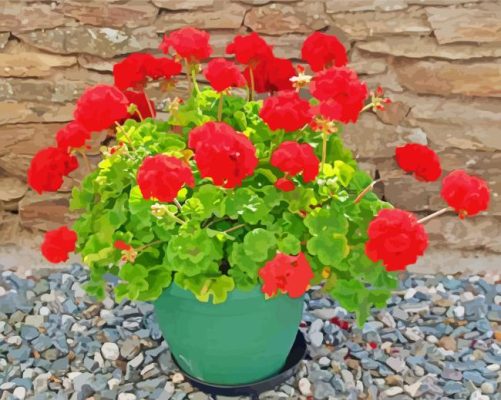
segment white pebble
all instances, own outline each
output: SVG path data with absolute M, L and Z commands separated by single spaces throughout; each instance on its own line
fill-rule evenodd
M 26 395 L 26 390 L 24 387 L 20 386 L 19 386 L 13 391 L 13 395 L 16 399 L 20 400 L 24 400 Z
M 171 381 L 175 384 L 180 383 L 184 381 L 184 376 L 180 373 L 176 373 L 172 375 Z
M 438 343 L 439 339 L 433 335 L 429 335 L 426 339 L 429 343 L 435 344 Z
M 460 305 L 454 308 L 454 314 L 457 318 L 462 319 L 464 317 L 465 313 L 465 308 L 462 306 Z
M 175 391 L 175 387 L 173 383 L 171 381 L 167 381 L 164 387 L 164 391 L 167 392 L 167 398 L 171 398 L 168 396 L 172 396 L 173 395 Z
M 7 339 L 7 343 L 12 345 L 19 346 L 22 344 L 22 338 L 19 336 L 12 336 Z
M 493 383 L 489 382 L 483 382 L 481 386 L 481 391 L 485 394 L 491 394 L 495 393 L 496 388 Z
M 118 396 L 118 400 L 136 400 L 136 395 L 132 393 L 120 393 Z
M 461 293 L 460 298 L 462 302 L 466 302 L 474 299 L 476 297 L 470 292 L 469 291 Z
M 487 369 L 490 371 L 495 372 L 500 370 L 501 368 L 501 366 L 498 364 L 491 364 L 487 366 Z
M 100 352 L 95 352 L 94 355 L 94 361 L 97 362 L 100 368 L 103 368 L 105 362 Z
M 494 302 L 497 305 L 501 305 L 501 295 L 497 295 L 496 297 L 495 295 Z
M 440 292 L 444 292 L 445 294 L 446 290 L 442 283 L 439 283 L 436 288 L 436 290 Z
M 113 361 L 117 360 L 119 357 L 119 348 L 117 344 L 109 342 L 105 342 L 101 348 L 101 351 L 105 359 Z
M 50 309 L 48 307 L 44 306 L 42 306 L 39 311 L 39 314 L 42 316 L 49 316 L 51 313 Z
M 119 386 L 120 382 L 121 381 L 115 378 L 113 378 L 108 381 L 108 386 L 109 390 L 113 390 Z
M 395 386 L 384 391 L 384 394 L 389 397 L 395 396 L 399 394 L 403 393 L 403 389 L 401 387 Z
M 310 381 L 306 378 L 305 379 L 304 377 L 299 380 L 298 385 L 300 391 L 302 395 L 306 396 L 311 395 L 311 385 Z
M 320 366 L 325 367 L 330 365 L 331 360 L 327 357 L 324 356 L 320 358 L 318 362 Z
M 405 294 L 404 297 L 405 300 L 408 300 L 414 297 L 414 296 L 417 292 L 415 288 L 409 288 Z

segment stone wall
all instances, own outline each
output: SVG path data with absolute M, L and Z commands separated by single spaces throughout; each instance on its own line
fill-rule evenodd
M 41 1 L 1 0 L 0 8 L 0 241 L 15 241 L 20 227 L 34 230 L 52 228 L 65 220 L 69 183 L 60 193 L 38 196 L 27 190 L 24 176 L 30 159 L 38 148 L 52 143 L 54 133 L 71 117 L 74 102 L 84 88 L 98 82 L 111 82 L 111 65 L 130 52 L 155 50 L 163 33 L 189 24 L 210 31 L 216 55 L 222 55 L 229 38 L 236 32 L 257 31 L 274 45 L 278 56 L 299 59 L 300 45 L 306 35 L 317 29 L 337 34 L 349 49 L 352 65 L 371 86 L 383 85 L 394 102 L 386 113 L 364 115 L 359 124 L 346 128 L 346 139 L 366 169 L 386 179 L 385 185 L 379 188 L 383 196 L 398 207 L 424 213 L 441 208 L 438 184 L 418 184 L 410 178 L 397 176 L 392 156 L 394 147 L 408 141 L 428 143 L 441 154 L 446 171 L 462 168 L 485 177 L 494 191 L 490 213 L 462 222 L 450 214 L 431 222 L 428 226 L 433 244 L 441 253 L 441 257 L 428 257 L 427 263 L 474 263 L 480 254 L 496 266 L 501 252 L 501 205 L 497 200 L 501 182 L 498 178 L 501 170 L 501 0 L 322 0 L 75 0 Z

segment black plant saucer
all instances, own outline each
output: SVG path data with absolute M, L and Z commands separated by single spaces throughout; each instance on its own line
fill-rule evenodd
M 304 359 L 307 350 L 306 341 L 301 331 L 298 331 L 295 341 L 284 366 L 278 374 L 260 381 L 241 385 L 219 385 L 204 382 L 190 375 L 181 369 L 174 356 L 171 357 L 175 364 L 181 371 L 189 382 L 200 390 L 208 394 L 214 395 L 233 396 L 249 396 L 254 399 L 258 399 L 259 394 L 276 387 L 294 375 L 298 369 L 300 361 Z

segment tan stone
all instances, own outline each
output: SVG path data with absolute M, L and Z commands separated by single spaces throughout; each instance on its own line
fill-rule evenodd
M 385 56 L 376 56 L 370 53 L 366 53 L 362 54 L 358 49 L 354 48 L 350 55 L 350 61 L 348 66 L 353 69 L 359 74 L 367 74 L 371 75 L 384 73 L 387 69 L 387 64 Z
M 133 0 L 117 3 L 110 3 L 99 0 L 92 0 L 84 2 L 76 0 L 65 0 L 55 10 L 66 16 L 72 17 L 84 24 L 119 28 L 124 27 L 133 28 L 152 24 L 159 10 L 149 3 L 144 1 L 140 2 Z
M 482 8 L 478 7 L 472 8 L 427 8 L 428 20 L 432 27 L 435 35 L 440 44 L 459 42 L 501 42 L 501 5 L 493 3 L 485 3 Z
M 426 227 L 429 237 L 431 246 L 439 244 L 454 249 L 474 250 L 481 249 L 497 252 L 501 252 L 501 218 L 489 216 L 485 217 L 481 216 L 477 216 L 461 220 L 457 216 L 450 214 L 427 222 Z
M 68 210 L 69 202 L 67 195 L 58 193 L 45 193 L 41 195 L 29 190 L 19 204 L 19 212 L 22 226 L 31 229 L 37 229 L 45 231 L 58 228 L 72 220 Z
M 393 125 L 399 125 L 404 119 L 408 114 L 410 110 L 410 106 L 401 102 L 397 101 L 398 102 L 393 102 L 389 104 L 384 104 L 384 110 L 376 110 L 376 115 L 383 123 Z
M 481 0 L 407 0 L 408 4 L 417 5 L 439 6 L 456 5 L 456 6 L 465 3 L 477 3 Z
M 65 54 L 76 53 L 85 53 L 98 56 L 105 58 L 110 58 L 117 55 L 157 48 L 160 41 L 158 35 L 153 27 L 147 27 L 130 30 L 121 30 L 110 28 L 101 28 L 89 26 L 73 26 L 68 27 L 16 34 L 21 40 L 37 48 L 55 53 L 61 53 Z
M 490 62 L 476 63 L 471 63 L 467 65 L 450 63 L 445 61 L 421 61 L 406 59 L 398 59 L 391 63 L 401 85 L 417 93 L 442 95 L 459 94 L 470 96 L 497 97 L 501 97 L 501 63 Z
M 0 245 L 18 243 L 20 230 L 20 219 L 18 215 L 10 212 L 2 212 L 0 209 Z
M 25 181 L 13 177 L 5 176 L 0 176 L 0 210 L 11 211 L 17 211 L 17 202 L 23 197 L 26 192 L 27 188 Z
M 392 34 L 424 35 L 430 33 L 431 29 L 426 19 L 426 15 L 422 9 L 412 7 L 405 11 L 385 12 L 341 13 L 331 15 L 332 20 L 334 25 L 341 29 L 352 40 L 363 40 L 371 37 L 375 37 Z
M 449 336 L 444 336 L 439 340 L 438 345 L 443 348 L 447 350 L 454 351 L 456 351 L 457 346 L 456 341 L 453 337 Z
M 252 5 L 264 5 L 270 3 L 294 3 L 299 1 L 301 0 L 232 0 L 242 3 Z
M 394 93 L 390 95 L 394 101 L 401 101 L 411 107 L 407 120 L 412 126 L 421 128 L 426 134 L 431 142 L 435 144 L 438 148 L 455 147 L 462 149 L 491 150 L 501 150 L 501 137 L 498 132 L 501 124 L 501 101 L 497 99 L 467 98 L 459 99 L 445 98 L 434 96 L 420 96 L 409 93 Z
M 5 101 L 0 103 L 0 125 L 5 124 L 21 123 L 44 122 L 63 122 L 71 120 L 74 108 L 74 104 L 66 104 L 62 105 L 58 104 L 39 103 L 31 102 L 19 102 Z
M 3 169 L 8 175 L 15 176 L 24 181 L 26 180 L 26 172 L 32 157 L 37 151 L 54 143 L 54 139 L 55 133 L 65 124 L 42 124 L 17 124 L 0 126 L 0 143 L 3 143 L 0 147 L 0 169 Z
M 50 4 L 44 4 L 40 2 L 36 3 L 35 2 L 28 4 L 22 1 L 3 0 L 0 4 L 0 31 L 7 31 L 16 32 L 29 31 L 41 29 L 48 29 L 63 25 L 66 22 L 64 16 L 54 12 Z
M 407 36 L 389 36 L 380 39 L 357 43 L 355 47 L 373 53 L 380 53 L 394 56 L 412 58 L 420 58 L 431 57 L 455 60 L 471 59 L 487 57 L 501 57 L 501 47 L 497 44 L 486 43 L 472 46 L 471 44 L 453 43 L 451 44 L 439 45 L 435 38 L 426 36 L 420 37 L 418 42 L 415 37 Z
M 42 77 L 50 75 L 55 67 L 56 68 L 67 67 L 76 64 L 76 58 L 72 56 L 63 56 L 47 54 L 36 52 L 21 52 L 23 53 L 11 54 L 0 53 L 0 76 L 5 77 Z
M 377 10 L 380 11 L 389 11 L 402 10 L 408 7 L 408 0 L 345 0 L 341 1 L 337 0 L 326 0 L 326 13 L 348 12 L 371 11 Z
M 10 35 L 11 34 L 7 32 L 5 33 L 0 33 L 0 49 L 3 49 L 6 45 L 9 39 Z
M 321 29 L 329 26 L 330 22 L 324 11 L 324 5 L 317 1 L 303 1 L 292 5 L 282 4 L 270 4 L 260 7 L 253 8 L 246 14 L 244 25 L 257 32 L 269 35 L 281 35 L 291 33 L 311 33 L 312 31 Z
M 100 57 L 95 56 L 86 54 L 78 55 L 78 64 L 87 69 L 102 72 L 112 72 L 114 64 L 120 61 L 119 59 L 104 59 Z
M 215 0 L 153 0 L 153 4 L 158 7 L 170 10 L 192 10 L 202 8 L 210 7 L 214 5 Z
M 241 27 L 247 8 L 240 4 L 232 3 L 217 9 L 215 6 L 213 10 L 194 12 L 191 11 L 171 13 L 161 13 L 157 19 L 155 25 L 157 32 L 167 32 L 188 26 L 195 26 L 199 29 L 237 29 Z

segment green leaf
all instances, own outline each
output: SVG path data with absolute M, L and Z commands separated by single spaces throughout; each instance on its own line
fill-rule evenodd
M 336 160 L 335 162 L 334 160 L 334 168 L 333 172 L 343 186 L 346 187 L 348 186 L 355 172 L 355 169 L 351 166 L 340 160 Z
M 308 228 L 312 235 L 320 235 L 326 233 L 335 233 L 346 234 L 348 229 L 348 222 L 342 210 L 332 204 L 330 208 L 317 208 L 304 219 L 304 223 Z
M 345 235 L 332 233 L 312 237 L 307 243 L 307 248 L 310 253 L 317 256 L 322 263 L 329 266 L 334 266 L 341 262 L 349 253 L 350 249 L 349 250 L 348 242 Z
M 270 250 L 276 246 L 277 242 L 275 236 L 271 233 L 261 228 L 257 228 L 247 233 L 243 241 L 243 247 L 246 254 L 253 260 L 257 262 L 262 262 L 269 258 L 269 254 Z
M 148 273 L 145 267 L 137 263 L 133 264 L 127 263 L 120 268 L 119 275 L 121 279 L 129 282 L 133 282 L 137 280 L 141 280 L 148 276 Z
M 299 253 L 301 249 L 301 247 L 300 240 L 296 237 L 294 235 L 287 233 L 283 238 L 279 239 L 278 244 L 278 249 L 283 253 L 291 255 L 295 255 Z

